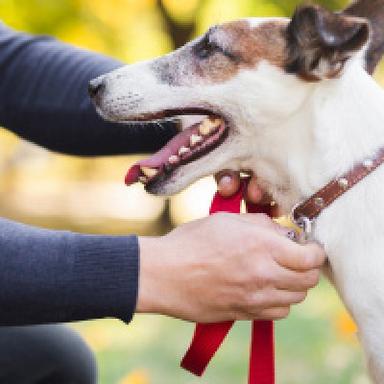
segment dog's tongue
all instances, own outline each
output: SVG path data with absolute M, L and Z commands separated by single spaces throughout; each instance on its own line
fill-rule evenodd
M 170 141 L 160 150 L 149 158 L 138 162 L 131 167 L 128 171 L 125 179 L 125 183 L 129 186 L 139 181 L 140 173 L 140 168 L 143 167 L 155 168 L 160 169 L 167 163 L 169 158 L 174 155 L 177 155 L 180 148 L 184 146 L 188 147 L 189 145 L 190 136 L 198 131 L 198 124 L 197 124 L 183 131 L 177 135 Z

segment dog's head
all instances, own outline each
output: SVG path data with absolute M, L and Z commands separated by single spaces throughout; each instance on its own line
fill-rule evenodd
M 276 183 L 284 183 L 272 152 L 279 151 L 286 161 L 285 147 L 294 147 L 295 134 L 287 128 L 282 132 L 284 124 L 294 116 L 303 112 L 303 107 L 319 83 L 339 80 L 352 62 L 360 61 L 363 72 L 364 51 L 370 35 L 370 27 L 366 20 L 346 15 L 333 13 L 316 6 L 304 6 L 297 10 L 292 20 L 283 18 L 246 19 L 213 27 L 203 36 L 170 54 L 154 60 L 124 67 L 92 81 L 90 91 L 99 112 L 103 117 L 114 122 L 145 121 L 177 117 L 180 121 L 180 133 L 155 155 L 135 165 L 127 175 L 127 184 L 141 180 L 149 191 L 156 194 L 174 194 L 200 178 L 224 169 L 243 170 L 251 169 L 258 172 L 261 166 L 269 179 L 275 175 Z M 304 141 L 308 134 L 301 137 Z

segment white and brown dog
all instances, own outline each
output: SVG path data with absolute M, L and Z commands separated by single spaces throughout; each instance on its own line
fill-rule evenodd
M 289 212 L 295 204 L 310 196 L 331 180 L 351 169 L 355 163 L 373 155 L 384 146 L 384 93 L 367 72 L 372 71 L 382 53 L 384 34 L 380 27 L 384 21 L 384 0 L 364 0 L 354 4 L 344 12 L 333 13 L 317 6 L 299 7 L 293 18 L 247 19 L 213 27 L 203 37 L 164 57 L 122 68 L 93 81 L 91 86 L 98 112 L 105 118 L 117 122 L 152 120 L 180 116 L 182 131 L 154 156 L 135 165 L 127 175 L 127 184 L 141 180 L 148 191 L 155 194 L 168 195 L 178 192 L 201 177 L 226 169 L 254 171 L 263 187 L 271 194 L 285 212 Z M 384 167 L 380 167 L 322 213 L 313 227 L 313 238 L 325 246 L 329 258 L 332 280 L 344 302 L 356 321 L 368 358 L 371 375 L 376 383 L 384 382 Z

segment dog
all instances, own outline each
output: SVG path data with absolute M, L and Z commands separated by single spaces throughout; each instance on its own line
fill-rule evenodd
M 180 133 L 155 155 L 136 164 L 127 174 L 127 185 L 140 180 L 149 192 L 158 195 L 173 195 L 200 178 L 225 169 L 252 171 L 256 174 L 261 186 L 270 193 L 285 213 L 289 213 L 296 204 L 306 199 L 332 180 L 349 171 L 355 164 L 373 156 L 384 144 L 384 92 L 370 76 L 384 50 L 384 0 L 363 0 L 354 3 L 342 12 L 334 13 L 314 4 L 298 7 L 292 18 L 250 18 L 214 26 L 203 36 L 170 54 L 154 60 L 124 67 L 92 81 L 90 87 L 97 110 L 106 119 L 120 123 L 178 118 L 180 122 Z M 312 238 L 324 245 L 329 259 L 330 277 L 342 299 L 358 326 L 360 338 L 366 353 L 370 374 L 375 383 L 384 383 L 384 250 L 384 166 L 379 168 L 323 211 L 313 225 Z

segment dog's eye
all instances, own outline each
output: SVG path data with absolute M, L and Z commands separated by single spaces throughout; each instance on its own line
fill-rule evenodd
M 194 52 L 195 56 L 202 60 L 208 59 L 216 53 L 222 54 L 229 59 L 235 62 L 239 62 L 239 57 L 235 54 L 225 49 L 216 43 L 210 40 L 209 34 L 207 35 L 196 45 L 194 47 Z
M 218 45 L 210 40 L 208 36 L 205 36 L 195 47 L 195 51 L 194 49 L 196 56 L 200 59 L 206 59 L 213 55 L 214 53 L 219 52 L 223 52 L 222 48 Z

